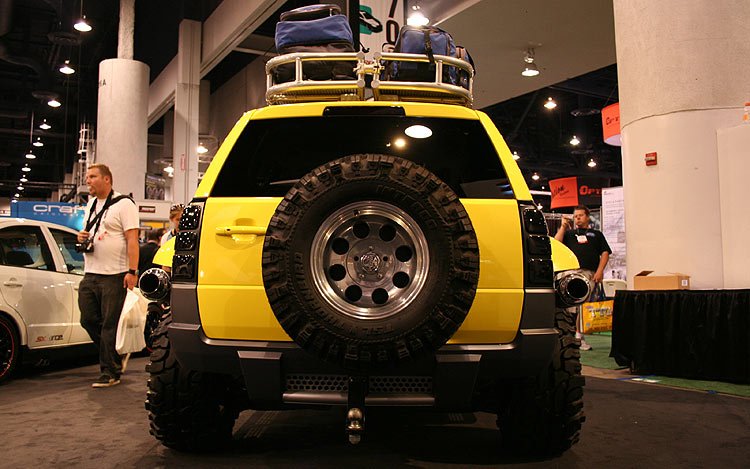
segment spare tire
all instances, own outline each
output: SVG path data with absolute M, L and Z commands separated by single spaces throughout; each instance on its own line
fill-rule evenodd
M 430 171 L 407 160 L 391 156 L 366 154 L 348 156 L 322 165 L 300 179 L 279 204 L 268 226 L 263 249 L 263 280 L 269 302 L 281 326 L 297 344 L 327 361 L 352 369 L 364 370 L 412 360 L 429 354 L 445 343 L 461 325 L 473 302 L 479 275 L 479 255 L 477 239 L 468 215 L 455 193 Z

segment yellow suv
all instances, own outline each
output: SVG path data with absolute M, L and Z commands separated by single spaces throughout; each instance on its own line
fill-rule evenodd
M 148 271 L 141 280 L 141 288 L 154 299 L 165 299 L 171 286 L 170 309 L 155 334 L 147 402 L 153 435 L 168 447 L 186 450 L 213 450 L 231 439 L 233 423 L 243 409 L 291 409 L 315 404 L 345 406 L 348 438 L 355 444 L 362 436 L 367 405 L 431 406 L 440 411 L 496 411 L 504 445 L 514 451 L 561 452 L 577 441 L 583 417 L 579 353 L 570 306 L 582 301 L 590 291 L 587 279 L 577 274 L 578 262 L 569 250 L 549 237 L 547 227 L 508 148 L 488 116 L 471 108 L 471 89 L 443 83 L 439 71 L 434 82 L 381 82 L 383 64 L 396 59 L 427 61 L 427 56 L 407 57 L 378 54 L 373 62 L 358 54 L 307 54 L 280 56 L 269 62 L 268 106 L 245 113 L 223 143 L 181 219 L 174 245 L 171 279 L 162 271 Z M 313 82 L 302 77 L 303 61 L 312 60 L 351 60 L 358 80 Z M 295 80 L 277 85 L 272 79 L 274 67 L 292 63 L 298 67 Z M 473 74 L 468 63 L 436 55 L 438 65 L 459 67 Z

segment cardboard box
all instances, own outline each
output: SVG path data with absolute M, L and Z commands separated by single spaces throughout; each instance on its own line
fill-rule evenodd
M 690 276 L 682 273 L 667 273 L 667 275 L 650 275 L 654 272 L 646 270 L 639 273 L 634 277 L 634 290 L 685 290 L 690 289 Z

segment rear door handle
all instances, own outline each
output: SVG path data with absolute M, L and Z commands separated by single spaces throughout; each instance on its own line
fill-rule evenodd
M 23 285 L 24 284 L 20 283 L 11 280 L 9 281 L 2 282 L 4 286 L 13 287 L 22 287 Z
M 76 292 L 77 291 L 79 290 L 79 286 L 78 285 L 74 285 L 73 288 Z
M 268 227 L 261 226 L 239 225 L 232 226 L 216 227 L 216 234 L 220 236 L 247 235 L 264 236 Z

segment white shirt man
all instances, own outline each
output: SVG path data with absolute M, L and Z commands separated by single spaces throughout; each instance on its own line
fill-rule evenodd
M 112 190 L 112 173 L 106 165 L 94 164 L 88 169 L 86 181 L 91 196 L 84 215 L 86 226 L 78 235 L 78 242 L 88 246 L 84 252 L 85 266 L 85 275 L 79 286 L 79 308 L 81 312 L 81 324 L 99 349 L 101 376 L 92 386 L 98 388 L 108 387 L 119 384 L 122 365 L 120 357 L 115 348 L 117 328 L 127 289 L 131 289 L 136 285 L 139 249 L 138 236 L 139 222 L 137 208 L 131 198 L 118 198 L 119 194 Z

